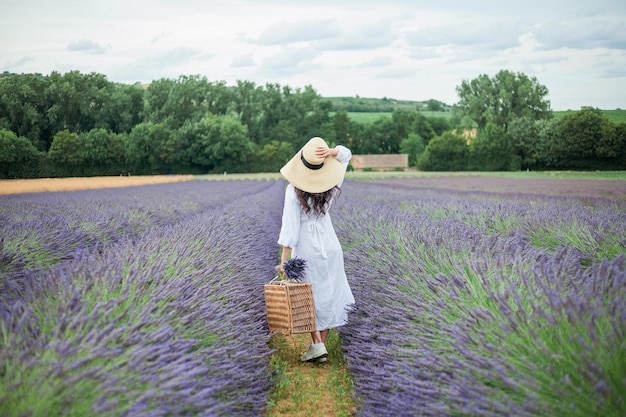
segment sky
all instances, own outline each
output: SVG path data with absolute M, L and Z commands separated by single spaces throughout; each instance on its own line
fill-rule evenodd
M 532 0 L 521 1 L 467 0 L 426 1 L 416 0 L 224 0 L 0 0 L 0 72 L 49 74 L 53 71 L 64 73 L 74 70 L 104 74 L 112 83 L 148 83 L 161 78 L 176 79 L 183 75 L 200 75 L 213 82 L 223 81 L 232 86 L 243 79 L 259 85 L 274 83 L 294 89 L 311 85 L 322 97 L 362 97 L 420 101 L 434 99 L 451 105 L 458 101 L 456 86 L 484 74 L 493 77 L 501 70 L 524 73 L 549 89 L 548 99 L 553 110 L 576 110 L 586 105 L 603 109 L 626 108 L 626 1 Z

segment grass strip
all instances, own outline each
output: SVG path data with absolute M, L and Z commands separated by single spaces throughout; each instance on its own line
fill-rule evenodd
M 342 353 L 340 337 L 335 330 L 330 330 L 326 345 L 329 353 L 327 363 L 301 363 L 299 359 L 310 343 L 310 336 L 306 334 L 287 336 L 276 334 L 270 340 L 270 348 L 276 350 L 271 359 L 271 366 L 274 377 L 274 389 L 268 400 L 267 417 L 308 416 L 327 416 L 346 417 L 355 415 L 355 408 L 351 393 L 352 389 L 352 379 L 345 365 L 345 360 Z

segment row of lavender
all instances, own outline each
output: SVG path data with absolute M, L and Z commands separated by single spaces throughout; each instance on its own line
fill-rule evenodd
M 226 182 L 194 182 L 123 189 L 14 196 L 0 199 L 4 241 L 2 281 L 4 290 L 0 302 L 3 341 L 0 351 L 0 415 L 262 415 L 271 385 L 267 331 L 261 287 L 273 275 L 283 189 L 281 182 L 230 181 Z
M 353 374 L 355 395 L 362 416 L 397 415 L 548 416 L 626 416 L 626 209 L 622 203 L 606 200 L 437 191 L 414 187 L 401 181 L 386 184 L 346 182 L 334 214 L 335 226 L 345 247 L 346 268 L 357 302 L 348 324 L 340 329 L 349 370 Z
M 243 181 L 233 188 L 230 182 L 203 183 L 189 182 L 175 185 L 161 185 L 116 189 L 88 190 L 71 192 L 10 195 L 0 197 L 0 223 L 2 227 L 2 239 L 0 243 L 0 273 L 8 273 L 15 279 L 30 271 L 47 268 L 65 259 L 70 259 L 83 250 L 99 250 L 122 239 L 134 239 L 152 227 L 174 224 L 182 219 L 234 200 L 244 193 L 254 193 L 263 188 L 264 183 L 256 181 Z

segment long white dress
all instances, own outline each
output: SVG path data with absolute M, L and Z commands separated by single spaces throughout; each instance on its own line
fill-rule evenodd
M 348 282 L 344 267 L 343 251 L 332 224 L 328 208 L 325 215 L 318 216 L 304 213 L 297 199 L 293 184 L 288 184 L 286 188 L 281 230 L 279 235 L 278 244 L 292 248 L 292 257 L 298 257 L 306 260 L 305 276 L 302 281 L 312 283 L 313 294 L 316 313 L 316 322 L 317 330 L 325 330 L 344 325 L 347 321 L 347 311 L 355 301 Z M 347 167 L 352 154 L 348 148 L 341 146 L 336 146 L 339 152 L 336 158 Z

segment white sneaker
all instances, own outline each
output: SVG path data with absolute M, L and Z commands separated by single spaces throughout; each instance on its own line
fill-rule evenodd
M 301 356 L 300 361 L 304 362 L 308 362 L 327 357 L 328 353 L 324 344 L 320 343 L 318 344 L 311 344 L 308 350 Z

